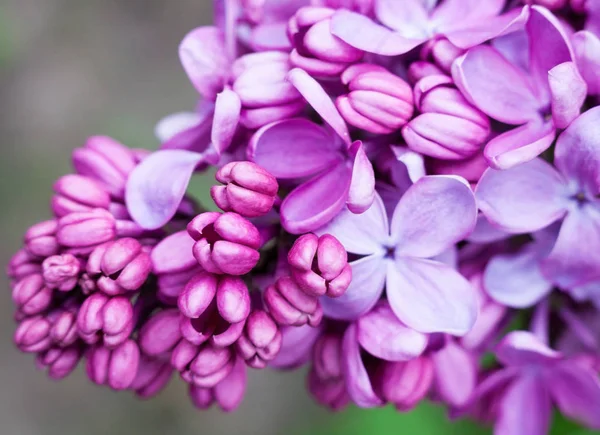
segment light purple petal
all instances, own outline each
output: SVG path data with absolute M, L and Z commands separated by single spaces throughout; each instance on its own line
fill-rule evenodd
M 531 160 L 539 155 L 551 146 L 555 138 L 556 132 L 552 121 L 548 121 L 544 122 L 539 118 L 528 123 L 500 135 L 489 141 L 484 150 L 484 155 L 491 167 L 499 169 L 507 169 Z
M 398 32 L 404 37 L 418 39 L 427 38 L 431 36 L 428 28 L 429 12 L 424 5 L 422 0 L 405 0 L 401 1 L 393 0 L 379 0 L 375 2 L 375 14 L 378 20 L 384 25 Z
M 564 415 L 583 423 L 587 426 L 594 429 L 600 429 L 600 386 L 600 382 L 597 374 L 590 370 L 579 366 L 574 362 L 566 362 L 560 365 L 558 369 L 552 372 L 547 382 L 553 399 L 557 406 Z
M 162 119 L 155 127 L 155 134 L 162 143 L 160 149 L 179 149 L 201 153 L 206 151 L 211 144 L 211 133 L 214 111 L 214 103 L 204 100 L 199 105 L 196 112 L 183 112 L 170 115 Z
M 423 353 L 427 345 L 428 339 L 426 335 L 409 328 L 400 322 L 386 301 L 380 301 L 373 309 L 363 316 L 357 321 L 358 341 L 363 348 L 372 355 L 387 361 L 405 361 L 413 359 L 417 357 Z
M 249 159 L 265 169 L 278 178 L 284 179 L 297 178 L 314 175 L 325 169 L 333 166 L 342 160 L 342 156 L 338 150 L 334 138 L 327 130 L 310 121 L 303 119 L 292 119 L 273 123 L 262 128 L 253 135 L 248 147 L 248 155 Z
M 459 241 L 465 238 L 475 227 L 477 216 L 477 209 L 474 196 L 466 181 L 453 176 L 427 176 L 422 178 L 406 191 L 397 206 L 392 219 L 391 228 L 392 241 L 397 245 L 396 255 L 405 255 L 414 257 L 427 258 L 440 254 Z
M 170 139 L 184 131 L 202 124 L 208 119 L 208 130 L 210 130 L 210 121 L 212 121 L 212 117 L 203 117 L 199 114 L 195 112 L 178 112 L 169 115 L 161 119 L 155 126 L 155 135 L 161 143 L 167 142 Z
M 527 331 L 512 331 L 497 345 L 495 352 L 496 356 L 504 365 L 511 366 L 547 365 L 552 364 L 561 358 L 561 354 L 550 348 L 542 342 L 533 334 Z
M 342 9 L 336 12 L 332 18 L 331 25 L 331 30 L 333 34 L 348 44 L 356 48 L 372 53 L 387 56 L 394 56 L 406 53 L 410 51 L 427 40 L 427 37 L 409 38 L 405 38 L 399 33 L 377 24 L 369 18 L 361 14 Z
M 354 143 L 349 151 L 354 157 L 352 175 L 347 202 L 348 209 L 355 213 L 363 213 L 372 206 L 375 196 L 375 177 L 373 167 L 367 155 L 361 142 L 359 141 Z
M 459 28 L 463 28 L 474 22 L 482 20 L 490 21 L 489 19 L 498 15 L 502 10 L 506 0 L 489 0 L 485 1 L 477 0 L 446 0 L 433 10 L 431 21 L 436 27 L 441 34 L 452 29 Z M 396 1 L 394 3 L 403 3 Z
M 130 175 L 126 188 L 126 203 L 133 220 L 146 229 L 156 229 L 166 224 L 175 214 L 183 198 L 192 175 L 196 167 L 204 158 L 202 154 L 181 150 L 162 150 L 153 153 L 141 162 Z
M 452 67 L 452 74 L 454 81 L 465 97 L 481 110 L 493 118 L 505 123 L 516 125 L 521 124 L 538 117 L 538 110 L 540 105 L 533 92 L 523 71 L 511 64 L 494 48 L 487 46 L 479 46 L 470 50 L 464 55 L 456 60 Z
M 574 34 L 572 38 L 573 49 L 578 68 L 587 85 L 589 95 L 600 95 L 600 39 L 592 33 L 587 31 L 581 31 Z
M 339 136 L 349 146 L 350 144 L 350 136 L 345 122 L 330 97 L 320 84 L 305 71 L 296 67 L 288 73 L 288 79 L 304 98 L 323 119 Z
M 284 51 L 290 51 L 292 47 L 289 39 L 287 35 L 287 22 L 276 22 L 272 23 L 262 23 L 253 28 L 250 35 L 250 44 L 255 51 L 267 51 L 271 50 Z
M 359 215 L 351 213 L 348 209 L 342 211 L 330 222 L 316 231 L 318 235 L 327 234 L 331 234 L 337 238 L 348 252 L 360 255 L 385 254 L 385 246 L 389 244 L 389 233 L 388 222 L 384 205 L 380 195 L 375 195 L 374 201 L 371 207 L 366 211 Z
M 495 300 L 504 305 L 515 308 L 524 308 L 532 306 L 548 295 L 552 288 L 552 283 L 543 276 L 540 269 L 540 264 L 553 247 L 547 243 L 533 242 L 515 253 L 497 255 L 490 260 L 485 270 L 483 281 L 486 292 Z
M 214 99 L 219 92 L 222 91 L 229 69 L 229 61 L 225 44 L 223 32 L 216 27 L 205 26 L 197 28 L 193 30 L 185 36 L 180 45 L 179 50 L 180 60 L 191 82 L 202 96 L 209 99 Z
M 494 435 L 514 435 L 518 434 L 537 435 L 548 435 L 552 414 L 552 407 L 547 388 L 542 378 L 534 375 L 523 375 L 515 380 L 507 389 L 499 405 L 498 416 L 494 431 Z
M 381 255 L 372 255 L 350 263 L 353 271 L 353 278 L 349 287 L 342 297 L 335 298 L 321 297 L 321 303 L 324 314 L 329 317 L 342 320 L 354 320 L 366 313 L 373 308 L 381 296 L 386 278 L 386 264 Z
M 241 110 L 241 101 L 237 94 L 227 87 L 222 92 L 217 95 L 216 99 L 214 115 L 211 136 L 212 142 L 219 154 L 223 153 L 227 149 L 231 143 L 239 123 Z
M 512 64 L 519 67 L 524 71 L 528 71 L 529 67 L 529 53 L 528 49 L 529 45 L 527 32 L 523 29 L 502 36 L 494 39 L 491 41 L 491 45 L 504 57 Z
M 575 184 L 574 188 L 590 196 L 600 194 L 600 107 L 595 107 L 580 115 L 558 138 L 555 150 L 555 165 L 564 176 Z
M 357 325 L 350 325 L 345 333 L 342 345 L 343 356 L 342 359 L 342 368 L 346 382 L 348 393 L 356 405 L 363 408 L 369 408 L 383 405 L 383 401 L 378 397 L 374 391 L 367 371 L 362 361 L 359 344 L 357 338 Z
M 347 199 L 352 175 L 351 170 L 342 162 L 332 169 L 328 170 L 297 187 L 286 197 L 281 206 L 281 222 L 283 227 L 292 234 L 300 234 L 318 229 L 329 222 L 343 209 Z
M 435 382 L 438 394 L 444 402 L 455 407 L 462 407 L 466 405 L 474 392 L 477 381 L 478 370 L 477 369 L 477 362 L 474 356 L 467 351 L 453 340 L 448 340 L 447 344 L 439 351 L 432 353 L 431 357 L 434 364 Z
M 288 369 L 298 367 L 309 361 L 312 355 L 312 347 L 322 332 L 320 328 L 316 328 L 308 325 L 297 327 L 284 327 L 282 330 L 282 346 L 279 352 L 269 365 L 272 367 L 280 369 Z
M 548 163 L 540 159 L 536 159 L 504 171 L 489 169 L 484 173 L 475 190 L 475 194 L 479 208 L 491 222 L 507 231 L 515 233 L 525 233 L 541 229 L 564 216 L 567 210 L 568 202 L 565 183 L 561 175 Z
M 475 243 L 490 243 L 506 239 L 511 236 L 511 234 L 499 227 L 491 223 L 483 214 L 479 214 L 477 218 L 477 222 L 473 231 L 466 240 Z
M 565 218 L 562 225 L 554 248 L 546 260 L 542 261 L 541 270 L 545 277 L 560 287 L 570 288 L 585 284 L 590 281 L 597 279 L 600 274 L 600 208 L 596 205 L 586 205 L 581 207 L 575 205 Z
M 580 114 L 581 108 L 587 95 L 587 87 L 585 82 L 579 73 L 574 62 L 565 62 L 554 67 L 548 73 L 548 77 L 552 102 L 552 115 L 555 126 L 561 129 L 565 128 Z
M 408 326 L 418 331 L 426 333 L 442 332 L 454 335 L 464 335 L 470 330 L 476 321 L 478 310 L 478 303 L 475 291 L 467 280 L 454 269 L 442 263 L 433 261 L 413 258 L 400 257 L 394 262 L 389 262 L 387 271 L 386 288 L 387 297 L 392 308 L 400 320 Z

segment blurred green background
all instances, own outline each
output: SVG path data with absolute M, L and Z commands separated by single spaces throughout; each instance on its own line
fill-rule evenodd
M 199 25 L 211 23 L 211 0 L 114 0 L 92 1 L 64 0 L 0 0 L 0 128 L 2 144 L 0 148 L 0 263 L 5 264 L 20 245 L 22 234 L 29 225 L 49 217 L 48 205 L 52 181 L 70 170 L 70 152 L 92 134 L 108 134 L 133 147 L 154 148 L 158 145 L 153 136 L 153 125 L 165 114 L 194 107 L 197 94 L 187 80 L 178 62 L 177 45 L 186 32 Z M 216 410 L 197 412 L 188 401 L 184 386 L 177 380 L 158 398 L 145 402 L 90 385 L 81 369 L 61 383 L 52 382 L 34 368 L 33 359 L 16 351 L 12 345 L 13 322 L 9 288 L 3 275 L 1 284 L 5 289 L 0 320 L 0 435 L 157 434 L 329 434 L 474 435 L 492 433 L 469 422 L 449 423 L 442 409 L 432 405 L 424 405 L 412 413 L 401 415 L 391 408 L 376 410 L 350 410 L 334 415 L 314 405 L 304 389 L 304 370 L 293 373 L 255 372 L 251 374 L 246 400 L 237 413 L 226 415 Z M 567 421 L 555 426 L 555 434 L 585 434 Z M 209 179 L 194 181 L 194 192 L 207 199 Z

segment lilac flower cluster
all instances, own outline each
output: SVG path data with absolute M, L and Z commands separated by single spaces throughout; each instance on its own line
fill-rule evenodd
M 179 45 L 180 62 L 200 97 L 196 110 L 168 115 L 155 128 L 162 147 L 153 153 L 130 150 L 108 138 L 94 137 L 73 153 L 75 173 L 58 179 L 52 201 L 53 219 L 34 226 L 25 234 L 25 245 L 8 265 L 18 325 L 14 340 L 21 351 L 34 354 L 52 378 L 65 377 L 85 357 L 88 376 L 95 383 L 149 397 L 161 391 L 175 371 L 188 384 L 191 401 L 200 409 L 216 404 L 227 412 L 236 409 L 245 394 L 247 367 L 289 369 L 309 365 L 307 388 L 318 402 L 336 411 L 352 403 L 361 407 L 393 406 L 406 412 L 426 398 L 446 404 L 452 416 L 471 416 L 493 424 L 498 435 L 546 435 L 554 408 L 592 428 L 600 428 L 600 106 L 600 3 L 593 0 L 224 0 L 215 2 L 215 26 L 193 29 Z M 192 175 L 212 167 L 218 168 L 210 194 L 219 211 L 201 211 L 186 193 Z

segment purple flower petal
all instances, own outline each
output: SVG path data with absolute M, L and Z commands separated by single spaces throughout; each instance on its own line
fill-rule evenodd
M 558 138 L 555 150 L 555 165 L 566 178 L 577 182 L 577 187 L 590 196 L 600 194 L 600 107 L 595 107 L 580 115 Z
M 515 308 L 524 308 L 531 307 L 549 294 L 552 289 L 552 283 L 543 276 L 540 269 L 540 264 L 550 251 L 552 244 L 536 242 L 531 243 L 516 253 L 498 255 L 492 258 L 486 267 L 483 280 L 485 290 L 493 299 L 504 305 Z
M 414 258 L 398 257 L 395 262 L 388 262 L 386 285 L 386 292 L 390 305 L 400 320 L 408 326 L 418 331 L 426 333 L 442 332 L 454 335 L 464 335 L 470 330 L 476 321 L 478 309 L 478 303 L 475 291 L 467 280 L 454 269 L 442 263 L 433 261 Z
M 180 45 L 179 50 L 179 54 L 181 62 L 191 82 L 202 96 L 209 99 L 214 99 L 218 93 L 222 91 L 229 69 L 229 61 L 225 44 L 223 32 L 216 27 L 207 26 L 197 28 L 193 30 L 185 36 Z
M 561 358 L 561 354 L 550 348 L 542 342 L 533 334 L 527 331 L 512 331 L 497 345 L 495 352 L 498 359 L 504 364 L 508 366 L 515 366 L 519 367 L 523 366 L 534 365 L 548 364 L 556 362 Z
M 476 359 L 467 351 L 453 340 L 448 340 L 447 344 L 439 351 L 432 353 L 431 357 L 434 364 L 435 382 L 438 394 L 444 402 L 455 407 L 462 407 L 466 405 L 471 397 L 477 384 L 477 376 L 478 372 Z
M 366 313 L 373 308 L 379 299 L 382 293 L 386 276 L 386 264 L 381 255 L 372 255 L 350 263 L 352 270 L 353 278 L 350 285 L 345 293 L 341 296 L 337 298 L 333 298 L 325 297 L 321 298 L 321 304 L 324 314 L 329 317 L 342 320 L 354 320 Z
M 380 196 L 376 194 L 374 201 L 371 207 L 366 211 L 359 215 L 351 213 L 348 209 L 342 211 L 330 222 L 316 231 L 318 235 L 331 234 L 337 238 L 348 252 L 360 255 L 385 254 L 385 250 L 384 246 L 389 243 L 389 233 L 388 222 L 384 205 Z
M 253 135 L 248 147 L 249 159 L 265 169 L 278 178 L 284 179 L 305 177 L 313 175 L 342 161 L 342 156 L 331 133 L 314 123 L 304 119 L 292 119 L 273 123 L 262 128 Z
M 551 373 L 551 377 L 547 381 L 552 397 L 560 411 L 568 417 L 583 423 L 590 428 L 600 429 L 600 414 L 598 411 L 600 408 L 600 382 L 596 373 L 585 368 L 579 366 L 574 362 L 565 362 L 559 366 L 559 368 Z
M 552 101 L 552 115 L 555 126 L 561 129 L 566 128 L 580 114 L 581 108 L 587 96 L 587 87 L 585 82 L 579 73 L 574 62 L 565 62 L 554 67 L 548 73 L 548 77 Z
M 548 163 L 540 159 L 536 159 L 504 171 L 489 169 L 484 173 L 477 186 L 475 192 L 479 208 L 491 222 L 512 233 L 525 233 L 541 229 L 564 216 L 567 210 L 568 203 L 565 182 L 559 173 Z
M 358 341 L 363 348 L 372 355 L 387 361 L 405 361 L 413 359 L 417 357 L 423 353 L 427 345 L 428 340 L 427 336 L 407 327 L 399 321 L 387 302 L 381 300 L 371 311 L 364 315 L 357 321 Z
M 367 371 L 364 365 L 361 357 L 359 344 L 357 338 L 357 325 L 350 325 L 346 331 L 343 339 L 342 348 L 343 355 L 342 360 L 342 368 L 346 382 L 348 393 L 356 405 L 360 407 L 367 408 L 375 407 L 383 405 L 383 401 L 378 397 L 374 391 Z
M 517 434 L 538 435 L 548 435 L 552 414 L 552 407 L 548 391 L 543 379 L 535 375 L 523 375 L 514 381 L 505 392 L 499 405 L 498 416 L 494 431 L 494 435 L 513 435 Z
M 219 154 L 223 153 L 231 143 L 239 123 L 241 110 L 241 101 L 237 94 L 227 87 L 222 92 L 217 95 L 216 99 L 213 123 L 212 127 L 211 138 L 213 144 Z
M 282 346 L 276 357 L 270 362 L 269 366 L 281 369 L 288 369 L 298 367 L 309 361 L 311 357 L 312 347 L 322 332 L 321 329 L 312 327 L 308 325 L 304 325 L 299 327 L 284 327 L 282 330 Z
M 377 24 L 364 15 L 341 9 L 333 15 L 331 23 L 331 30 L 333 34 L 348 44 L 356 48 L 372 53 L 387 56 L 394 56 L 406 53 L 425 42 L 427 37 L 409 38 L 405 38 L 399 33 Z
M 587 31 L 581 31 L 574 34 L 572 40 L 574 53 L 578 68 L 587 85 L 589 95 L 600 95 L 600 39 L 592 33 Z
M 453 29 L 461 29 L 467 27 L 472 23 L 476 23 L 481 20 L 488 21 L 499 14 L 503 9 L 505 2 L 504 0 L 489 0 L 485 1 L 475 0 L 446 0 L 436 7 L 431 16 L 431 21 L 436 27 L 440 33 L 444 33 Z M 394 3 L 403 3 L 395 1 Z
M 421 0 L 406 0 L 402 1 L 392 0 L 379 0 L 375 2 L 375 14 L 378 20 L 384 25 L 398 32 L 405 38 L 425 39 L 431 36 L 428 28 L 429 12 Z
M 183 198 L 192 175 L 196 167 L 204 158 L 202 154 L 181 150 L 163 150 L 153 153 L 142 161 L 130 175 L 126 188 L 126 203 L 133 220 L 146 229 L 156 229 L 166 224 L 175 214 Z
M 392 242 L 397 245 L 396 255 L 407 255 L 415 257 L 426 258 L 432 257 L 442 253 L 457 242 L 465 238 L 475 227 L 477 216 L 477 209 L 474 196 L 466 181 L 450 176 L 427 176 L 420 179 L 408 189 L 398 204 L 394 213 L 391 225 Z
M 498 227 L 491 223 L 483 214 L 478 214 L 477 222 L 473 231 L 466 240 L 475 243 L 490 243 L 509 238 L 511 234 Z
M 281 206 L 281 218 L 282 226 L 289 232 L 293 234 L 299 234 L 316 230 L 334 218 L 343 208 L 346 202 L 350 186 L 352 173 L 344 162 L 319 175 L 297 187 L 286 197 Z
M 491 117 L 508 124 L 518 125 L 537 118 L 540 105 L 524 73 L 505 59 L 497 50 L 488 46 L 479 46 L 469 50 L 466 54 L 455 61 L 452 67 L 452 75 L 457 86 L 468 100 Z
M 347 204 L 349 209 L 354 213 L 364 213 L 373 203 L 375 195 L 375 177 L 372 165 L 367 155 L 361 142 L 357 141 L 351 147 L 350 152 L 354 157 L 351 181 L 348 196 Z
M 484 156 L 492 167 L 499 169 L 507 169 L 533 159 L 549 148 L 555 138 L 556 134 L 554 124 L 550 121 L 544 122 L 540 118 L 532 120 L 528 123 L 500 135 L 489 141 L 484 150 Z
M 339 136 L 349 146 L 350 144 L 350 138 L 346 123 L 340 114 L 332 100 L 320 84 L 305 71 L 296 67 L 288 73 L 288 79 L 304 98 L 323 119 Z
M 491 44 L 498 52 L 512 64 L 527 72 L 529 68 L 529 53 L 528 49 L 529 45 L 527 32 L 523 29 L 522 29 L 494 39 Z
M 556 243 L 548 258 L 541 263 L 541 270 L 545 277 L 557 285 L 566 288 L 572 288 L 598 278 L 600 267 L 600 207 L 595 204 L 589 204 L 582 207 L 573 208 L 563 221 Z
M 287 35 L 287 22 L 277 22 L 273 23 L 263 23 L 256 26 L 251 32 L 249 42 L 255 51 L 267 51 L 274 50 L 286 52 L 291 51 L 292 47 L 289 39 Z

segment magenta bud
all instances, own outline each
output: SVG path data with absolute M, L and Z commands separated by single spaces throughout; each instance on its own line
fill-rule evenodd
M 251 271 L 258 262 L 260 255 L 258 251 L 260 244 L 260 234 L 257 228 L 249 221 L 236 213 L 227 213 L 221 214 L 213 212 L 206 212 L 193 219 L 188 226 L 188 232 L 196 242 L 193 248 L 194 256 L 202 268 L 210 273 L 236 275 L 243 275 Z
M 168 355 L 181 339 L 180 326 L 180 312 L 176 309 L 168 309 L 160 311 L 149 319 L 142 327 L 139 334 L 139 342 L 141 350 L 148 356 L 159 356 Z
M 490 122 L 488 117 L 469 103 L 454 85 L 450 77 L 443 75 L 430 75 L 420 80 L 415 87 L 415 101 L 420 114 L 403 128 L 402 134 L 407 144 L 412 150 L 434 158 L 446 160 L 462 160 L 470 157 L 477 153 L 484 144 L 490 133 Z
M 369 64 L 357 64 L 346 69 L 341 77 L 343 83 L 349 88 L 349 93 L 337 98 L 336 105 L 344 119 L 350 124 L 358 128 L 377 134 L 389 134 L 399 129 L 409 121 L 414 112 L 413 95 L 411 87 L 402 79 L 381 66 Z
M 229 374 L 215 386 L 211 388 L 205 388 L 194 385 L 190 385 L 189 394 L 194 406 L 200 409 L 207 409 L 216 403 L 224 412 L 231 412 L 238 408 L 244 396 L 247 380 L 246 369 L 242 361 L 238 358 Z
M 52 340 L 49 334 L 51 326 L 50 322 L 43 316 L 38 316 L 26 318 L 19 324 L 14 335 L 14 343 L 22 352 L 31 353 L 35 353 L 47 350 L 52 344 Z
M 110 196 L 99 183 L 90 178 L 79 175 L 71 174 L 60 177 L 54 185 L 54 190 L 56 193 L 52 199 L 52 208 L 54 215 L 59 218 L 71 213 L 77 212 L 88 211 L 97 208 L 108 209 L 110 205 Z
M 50 220 L 36 224 L 29 228 L 25 235 L 25 246 L 28 252 L 33 255 L 39 257 L 48 257 L 57 254 L 59 250 L 59 243 L 56 236 L 58 226 L 58 222 L 55 220 Z
M 429 358 L 425 357 L 418 358 L 404 362 L 384 362 L 377 374 L 377 382 L 381 396 L 387 401 L 394 404 L 400 411 L 407 411 L 413 409 L 427 394 L 432 386 L 434 375 L 433 365 Z
M 232 276 L 225 276 L 220 278 L 218 288 L 216 294 L 216 306 L 221 317 L 230 324 L 242 322 L 247 319 L 250 312 L 250 308 L 251 304 L 249 291 L 243 280 L 238 277 Z
M 318 339 L 315 344 L 313 350 L 313 365 L 308 380 L 308 388 L 318 402 L 334 410 L 339 410 L 344 408 L 349 402 L 349 397 L 346 391 L 346 387 L 343 375 L 341 362 L 342 358 L 342 337 L 336 334 L 325 334 Z
M 137 163 L 134 152 L 111 138 L 103 136 L 95 136 L 89 138 L 86 143 L 85 147 L 74 150 L 73 155 L 73 164 L 78 174 L 85 176 L 97 181 L 114 197 L 118 199 L 123 199 L 126 182 L 129 174 L 135 167 Z
M 216 301 L 214 299 L 205 312 L 198 318 L 189 318 L 182 316 L 180 323 L 180 331 L 184 338 L 195 345 L 199 345 L 204 343 L 209 340 L 215 345 L 221 347 L 226 347 L 232 345 L 242 334 L 245 323 L 245 319 L 236 323 L 230 323 L 223 318 L 218 311 Z
M 171 363 L 181 374 L 182 378 L 187 382 L 202 388 L 212 388 L 225 378 L 232 371 L 235 360 L 235 355 L 233 351 L 230 347 L 223 348 L 207 343 L 200 346 L 196 346 L 184 340 L 177 345 L 172 354 Z
M 187 284 L 179 296 L 178 301 L 178 306 L 181 313 L 188 318 L 197 318 L 201 316 L 211 304 L 217 292 L 218 276 L 205 272 L 200 272 L 193 277 Z
M 59 313 L 54 316 L 52 326 L 50 330 L 50 336 L 55 344 L 61 347 L 65 347 L 74 343 L 79 338 L 77 326 L 77 309 L 66 310 Z
M 345 293 L 352 279 L 352 270 L 347 260 L 347 252 L 341 244 L 334 236 L 327 234 L 320 237 L 310 233 L 298 238 L 288 254 L 288 263 L 291 269 L 292 278 L 303 291 L 312 296 L 321 296 L 338 297 Z
M 466 51 L 457 47 L 445 38 L 435 38 L 428 41 L 423 47 L 421 51 L 421 59 L 430 59 L 446 73 L 450 73 L 453 62 Z
M 63 379 L 73 372 L 82 357 L 82 351 L 80 345 L 73 345 L 65 348 L 52 348 L 42 353 L 38 354 L 36 361 L 36 366 L 40 369 L 47 369 L 49 377 L 55 380 Z
M 256 369 L 262 369 L 266 367 L 270 361 L 275 358 L 282 346 L 282 335 L 276 323 L 271 316 L 267 312 L 260 310 L 252 312 L 247 319 L 243 335 L 236 341 L 236 348 L 238 355 L 245 360 L 247 365 Z
M 20 249 L 11 259 L 7 268 L 7 275 L 13 280 L 17 282 L 28 276 L 41 273 L 42 269 L 40 264 L 38 258 L 30 253 L 25 249 Z M 12 283 L 14 286 L 15 282 Z
M 79 279 L 79 273 L 81 269 L 81 262 L 74 256 L 70 254 L 66 254 L 62 255 L 56 255 L 46 258 L 42 264 L 42 276 L 47 287 L 51 289 L 56 289 L 63 292 L 67 292 L 73 290 L 77 284 Z
M 127 340 L 116 347 L 112 349 L 102 346 L 97 346 L 90 348 L 87 354 L 86 371 L 90 380 L 98 385 L 107 385 L 114 390 L 119 391 L 128 389 L 134 381 L 137 374 L 140 358 L 140 352 L 136 343 L 132 340 Z
M 134 318 L 133 307 L 129 299 L 121 296 L 113 297 L 109 297 L 101 293 L 94 293 L 84 301 L 79 311 L 77 321 L 77 325 L 80 337 L 88 344 L 94 344 L 102 340 L 105 346 L 112 348 L 119 346 L 129 338 L 134 326 Z
M 429 62 L 423 61 L 416 61 L 411 63 L 409 67 L 407 75 L 410 84 L 415 85 L 419 81 L 425 77 L 432 75 L 444 75 L 444 72 L 437 66 Z
M 346 386 L 343 378 L 321 379 L 313 367 L 308 374 L 307 387 L 309 391 L 318 403 L 334 411 L 342 411 L 350 402 L 350 398 L 346 390 Z
M 211 195 L 217 206 L 227 212 L 232 211 L 249 218 L 263 216 L 271 210 L 277 196 L 278 184 L 275 177 L 259 166 L 251 162 L 231 162 L 222 167 L 216 174 L 216 179 L 227 186 L 212 186 Z
M 51 305 L 53 291 L 47 287 L 41 274 L 35 274 L 27 277 L 18 282 L 13 288 L 12 297 L 17 309 L 25 315 L 33 315 L 41 313 Z
M 64 217 L 59 220 L 56 235 L 58 242 L 62 245 L 69 248 L 90 248 L 109 241 L 115 238 L 116 234 L 116 222 L 113 216 L 107 210 L 99 209 L 95 209 L 91 211 L 72 213 Z
M 335 13 L 334 9 L 319 7 L 308 6 L 300 8 L 290 20 L 288 26 L 288 33 L 294 47 L 290 55 L 292 65 L 303 69 L 312 75 L 321 76 L 337 76 L 350 64 L 360 61 L 365 53 L 351 46 L 335 36 L 331 32 L 331 16 Z
M 193 255 L 192 251 L 194 244 L 194 239 L 185 231 L 180 231 L 165 238 L 152 249 L 151 258 L 154 273 L 158 275 L 169 274 L 173 274 L 189 270 L 197 267 L 197 263 Z
M 268 287 L 263 295 L 265 304 L 269 312 L 278 324 L 285 326 L 301 326 L 307 324 L 314 326 L 318 326 L 323 318 L 323 314 L 321 306 L 317 297 L 306 294 L 288 275 L 278 279 L 275 284 Z
M 143 399 L 147 399 L 155 396 L 161 392 L 166 387 L 172 376 L 173 370 L 168 361 L 166 362 L 159 359 L 154 359 L 141 355 L 136 376 L 133 382 L 129 388 L 133 390 L 137 396 Z

